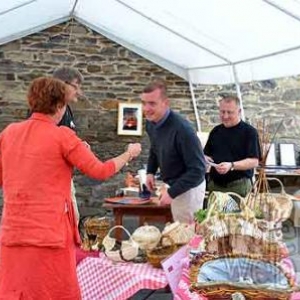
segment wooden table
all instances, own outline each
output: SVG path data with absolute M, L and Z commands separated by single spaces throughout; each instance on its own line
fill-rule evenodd
M 108 203 L 104 203 L 102 208 L 110 209 L 112 210 L 115 218 L 115 225 L 123 225 L 123 215 L 133 215 L 139 217 L 139 225 L 141 226 L 147 221 L 161 221 L 165 223 L 172 222 L 172 215 L 170 205 L 162 206 L 158 205 L 154 203 L 144 204 L 126 204 Z M 122 234 L 121 230 L 115 229 L 115 235 L 116 239 L 121 240 Z
M 291 170 L 283 172 L 284 171 L 276 170 L 266 170 L 266 174 L 267 178 L 271 177 L 279 179 L 283 184 L 286 192 L 290 194 L 294 194 L 300 187 L 300 173 L 295 170 Z M 271 188 L 275 188 L 277 187 L 279 191 L 279 185 L 276 183 L 269 181 L 269 184 Z M 255 173 L 256 179 L 258 175 L 258 174 L 257 170 Z
M 267 179 L 269 177 L 274 178 L 274 177 L 280 180 L 282 183 L 284 187 L 285 192 L 286 192 L 291 195 L 295 194 L 300 195 L 300 175 L 299 171 L 293 170 L 284 171 L 276 170 L 272 171 L 268 170 L 266 172 Z M 294 227 L 300 227 L 300 200 L 293 200 L 293 209 L 291 215 L 289 219 L 292 220 Z M 270 190 L 273 192 L 281 192 L 281 189 L 278 183 L 270 181 L 269 180 Z M 259 175 L 256 171 L 255 176 Z

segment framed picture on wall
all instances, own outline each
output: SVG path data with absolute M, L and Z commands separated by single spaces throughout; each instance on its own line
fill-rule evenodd
M 279 144 L 280 156 L 280 162 L 282 166 L 296 166 L 295 149 L 295 145 L 291 143 L 281 143 Z
M 119 103 L 118 110 L 118 134 L 121 135 L 138 135 L 138 136 L 142 135 L 142 104 L 140 103 Z

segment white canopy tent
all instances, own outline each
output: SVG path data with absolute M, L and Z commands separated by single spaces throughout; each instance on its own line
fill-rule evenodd
M 1 0 L 0 5 L 0 45 L 22 37 L 68 20 L 72 18 L 162 67 L 190 82 L 191 91 L 193 96 L 192 84 L 221 84 L 236 83 L 238 95 L 239 93 L 239 82 L 247 82 L 300 74 L 300 0 L 161 0 L 11 0 L 7 1 Z

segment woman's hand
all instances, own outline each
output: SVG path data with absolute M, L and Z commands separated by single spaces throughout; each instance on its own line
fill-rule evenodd
M 130 155 L 130 157 L 131 159 L 136 158 L 140 154 L 142 149 L 141 148 L 141 144 L 139 143 L 130 143 L 127 147 L 127 151 Z

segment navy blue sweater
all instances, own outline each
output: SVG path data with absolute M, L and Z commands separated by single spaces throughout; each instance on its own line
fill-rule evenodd
M 171 197 L 174 198 L 190 189 L 195 187 L 202 183 L 205 178 L 205 161 L 203 151 L 199 140 L 194 130 L 189 122 L 173 111 L 170 111 L 170 113 L 166 120 L 161 124 L 157 125 L 148 121 L 146 123 L 146 130 L 149 136 L 151 144 L 149 156 L 148 160 L 147 173 L 155 174 L 159 167 L 163 181 L 170 185 L 168 192 Z

